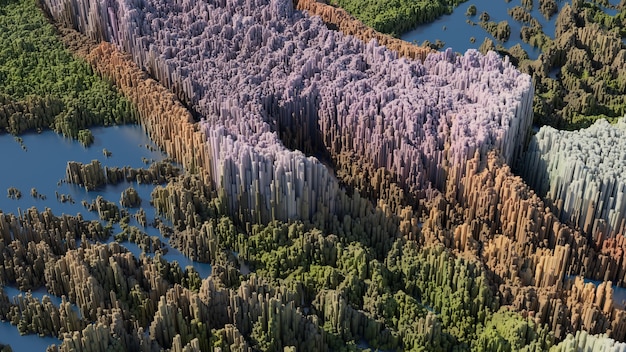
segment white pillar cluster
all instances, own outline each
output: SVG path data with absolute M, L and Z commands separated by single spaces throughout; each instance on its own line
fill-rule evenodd
M 560 131 L 550 127 L 542 127 L 536 135 L 532 137 L 523 165 L 522 171 L 527 182 L 550 201 L 563 222 L 570 223 L 595 237 L 598 233 L 608 238 L 625 231 L 626 222 L 626 118 L 622 118 L 615 124 L 610 124 L 604 119 L 599 120 L 588 128 L 575 131 Z

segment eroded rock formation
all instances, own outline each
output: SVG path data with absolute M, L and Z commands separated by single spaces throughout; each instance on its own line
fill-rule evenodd
M 423 60 L 432 50 L 428 48 L 416 46 L 394 37 L 378 32 L 362 23 L 340 7 L 331 6 L 323 2 L 312 0 L 296 0 L 294 3 L 297 9 L 308 12 L 312 16 L 319 16 L 325 23 L 335 27 L 340 31 L 346 35 L 352 35 L 360 39 L 366 43 L 374 39 L 380 44 L 404 57 Z
M 86 221 L 80 215 L 76 216 L 63 215 L 59 217 L 55 216 L 49 208 L 40 213 L 36 208 L 31 208 L 17 215 L 0 213 L 0 251 L 3 264 L 0 268 L 0 285 L 15 284 L 20 290 L 24 290 L 40 287 L 44 284 L 43 272 L 48 261 L 77 246 L 78 239 L 104 240 L 110 236 L 109 231 L 98 221 Z
M 136 182 L 139 184 L 163 184 L 180 173 L 180 170 L 169 161 L 160 161 L 153 163 L 146 169 L 142 168 L 121 167 L 103 167 L 99 161 L 95 160 L 88 164 L 72 161 L 68 162 L 66 169 L 66 180 L 68 183 L 77 184 L 85 187 L 89 190 L 94 190 L 107 184 L 115 185 L 121 182 Z
M 626 168 L 624 146 L 626 138 L 626 119 L 622 118 L 614 126 L 601 119 L 588 128 L 573 132 L 559 131 L 549 127 L 542 128 L 531 140 L 522 165 L 522 173 L 529 184 L 548 199 L 562 221 L 572 224 L 594 238 L 598 238 L 598 246 L 602 246 L 602 239 L 613 237 L 618 234 L 624 234 L 626 227 Z
M 491 147 L 499 148 L 508 162 L 520 155 L 524 136 L 530 125 L 531 82 L 493 54 L 483 57 L 473 51 L 458 59 L 451 52 L 432 54 L 423 63 L 398 60 L 395 54 L 373 43 L 366 44 L 327 29 L 320 20 L 293 11 L 289 1 L 258 2 L 253 4 L 187 2 L 174 6 L 158 2 L 146 3 L 145 13 L 138 17 L 131 4 L 119 3 L 105 8 L 93 4 L 66 12 L 61 2 L 48 1 L 49 9 L 59 20 L 74 24 L 92 37 L 112 41 L 132 54 L 138 64 L 171 89 L 205 119 L 201 126 L 208 139 L 200 157 L 193 158 L 211 177 L 212 184 L 226 192 L 231 212 L 243 214 L 243 220 L 310 219 L 320 211 L 334 213 L 342 211 L 336 197 L 338 184 L 322 163 L 286 147 L 321 156 L 329 154 L 332 159 L 351 158 L 375 168 L 384 167 L 397 177 L 402 186 L 413 193 L 433 185 L 441 189 L 447 177 L 457 178 L 463 175 L 447 175 L 447 165 L 464 162 L 478 150 L 483 154 Z M 186 50 L 171 40 L 173 36 L 184 38 Z M 97 16 L 98 20 L 87 22 L 87 16 Z M 190 22 L 197 24 L 189 28 L 180 25 Z
M 437 309 L 449 329 L 468 333 L 503 304 L 550 328 L 558 338 L 582 328 L 624 339 L 624 311 L 613 306 L 608 285 L 596 288 L 566 282 L 566 275 L 604 276 L 617 282 L 624 272 L 619 260 L 622 240 L 605 241 L 602 252 L 580 232 L 565 225 L 503 163 L 518 160 L 530 123 L 531 81 L 491 54 L 483 57 L 472 51 L 459 58 L 449 52 L 430 55 L 423 63 L 403 60 L 375 43 L 366 44 L 327 30 L 320 21 L 292 11 L 289 1 L 204 3 L 189 1 L 173 4 L 154 1 L 138 12 L 134 4 L 113 2 L 105 4 L 51 1 L 46 1 L 55 16 L 97 39 L 108 39 L 132 54 L 139 67 L 109 44 L 86 48 L 87 59 L 102 74 L 113 79 L 136 102 L 152 137 L 167 151 L 201 176 L 154 191 L 154 206 L 174 223 L 174 245 L 198 259 L 220 263 L 209 282 L 212 301 L 208 324 L 216 327 L 225 345 L 249 348 L 245 336 L 254 336 L 256 347 L 289 348 L 295 346 L 289 338 L 301 329 L 280 337 L 274 327 L 278 320 L 304 322 L 310 340 L 298 348 L 319 348 L 317 316 L 329 322 L 334 338 L 381 336 L 381 343 L 397 347 L 400 342 L 389 326 L 400 332 L 407 343 L 428 341 L 442 348 L 444 342 L 427 338 L 439 331 L 437 317 L 411 316 L 418 326 L 401 325 L 375 308 L 394 301 L 416 308 L 418 303 L 396 292 L 390 292 L 358 280 L 403 280 L 404 289 Z M 239 299 L 216 281 L 218 277 L 226 286 L 239 286 L 240 275 L 220 248 L 235 235 L 236 230 L 206 219 L 229 214 L 247 235 L 255 236 L 253 225 L 276 219 L 307 219 L 346 242 L 357 241 L 371 249 L 346 246 L 352 264 L 339 263 L 305 273 L 308 286 L 318 280 L 347 295 L 328 290 L 287 292 L 269 285 L 259 294 L 245 282 Z M 149 334 L 159 343 L 176 349 L 204 344 L 201 334 L 184 335 L 183 331 L 202 331 L 185 318 L 200 316 L 177 303 L 188 293 L 160 297 L 168 290 L 159 285 L 150 296 L 154 303 L 141 311 L 146 317 L 159 311 Z M 311 245 L 318 257 L 289 252 L 275 254 L 281 261 L 266 269 L 275 278 L 294 260 L 324 257 L 327 253 Z M 389 273 L 373 262 L 394 250 L 408 256 L 412 249 L 415 265 L 390 265 L 398 257 L 388 256 Z M 338 192 L 340 184 L 321 161 L 336 167 L 338 177 L 374 199 L 379 198 L 378 208 L 357 193 Z M 431 250 L 420 254 L 417 245 L 442 243 L 460 253 L 458 257 Z M 316 317 L 301 314 L 292 301 L 315 302 Z M 241 257 L 262 261 L 245 251 L 244 240 L 239 236 L 225 248 L 239 248 Z M 415 198 L 429 211 L 420 218 L 405 202 Z M 412 241 L 400 250 L 392 245 L 397 234 L 405 234 Z M 548 347 L 551 338 L 537 325 L 538 346 Z M 174 97 L 178 97 L 204 120 L 199 125 Z M 174 92 L 173 96 L 138 69 L 142 67 Z M 125 335 L 137 345 L 142 335 L 137 331 Z M 466 313 L 449 309 L 451 300 L 466 308 Z M 488 335 L 479 337 L 486 346 L 505 346 L 505 342 L 489 345 Z M 355 305 L 369 308 L 367 314 L 347 304 L 346 297 Z M 452 291 L 467 292 L 459 299 L 445 295 Z M 76 333 L 65 346 L 82 340 Z M 99 296 L 82 299 L 85 307 Z M 465 256 L 482 260 L 464 262 Z M 435 281 L 439 288 L 427 286 Z M 262 308 L 250 308 L 251 302 Z
M 581 351 L 595 351 L 616 352 L 626 350 L 626 344 L 622 342 L 618 342 L 604 335 L 592 335 L 584 331 L 578 331 L 575 335 L 569 334 L 566 339 L 551 349 L 552 352 Z
M 120 203 L 122 206 L 127 208 L 132 207 L 137 207 L 142 204 L 141 203 L 141 199 L 137 191 L 132 187 L 129 187 L 123 191 L 122 192 L 120 196 Z
M 542 54 L 536 61 L 520 60 L 520 70 L 533 76 L 536 86 L 534 109 L 536 122 L 541 125 L 550 125 L 558 128 L 575 129 L 587 127 L 600 118 L 615 120 L 625 114 L 626 80 L 626 48 L 620 34 L 626 24 L 623 15 L 610 16 L 594 2 L 577 0 L 564 4 L 556 20 L 554 38 L 548 37 L 537 21 L 531 21 L 530 26 L 523 26 L 521 33 L 523 41 L 541 49 Z M 542 8 L 551 13 L 551 1 L 542 1 Z

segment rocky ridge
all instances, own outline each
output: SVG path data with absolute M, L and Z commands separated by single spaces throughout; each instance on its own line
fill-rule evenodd
M 429 213 L 418 225 L 416 214 L 398 204 L 392 204 L 394 197 L 403 193 L 381 190 L 388 181 L 383 177 L 361 178 L 372 182 L 373 189 L 381 189 L 380 209 L 372 209 L 369 200 L 358 200 L 357 195 L 342 195 L 342 208 L 351 210 L 339 214 L 339 219 L 325 223 L 344 240 L 361 237 L 366 229 L 378 234 L 383 241 L 392 241 L 396 230 L 411 227 L 416 240 L 428 243 L 443 243 L 467 255 L 479 255 L 491 273 L 487 274 L 501 296 L 498 304 L 509 305 L 551 328 L 559 338 L 582 327 L 594 332 L 608 331 L 619 340 L 623 338 L 623 312 L 612 303 L 607 285 L 595 288 L 566 284 L 565 276 L 575 273 L 583 273 L 589 277 L 607 272 L 601 268 L 614 268 L 609 276 L 618 275 L 619 262 L 613 257 L 594 252 L 593 244 L 587 244 L 584 236 L 559 222 L 518 178 L 513 176 L 497 155 L 487 155 L 483 150 L 474 152 L 467 162 L 451 165 L 451 174 L 461 176 L 441 179 L 445 198 L 435 191 L 421 200 L 428 202 Z M 199 203 L 189 201 L 191 196 L 220 194 L 212 210 L 214 216 L 225 209 L 224 204 L 229 199 L 224 191 L 213 192 L 211 185 L 202 191 L 168 191 L 160 202 L 167 213 L 179 219 L 181 228 L 191 232 L 205 225 L 203 218 L 211 212 L 198 216 Z M 324 292 L 317 301 L 325 319 L 335 323 L 334 328 L 346 337 L 353 334 L 349 327 L 342 327 L 337 317 L 349 314 L 356 325 L 373 324 L 359 312 L 350 309 L 337 294 Z M 170 323 L 174 320 L 164 307 L 159 321 L 172 327 L 166 336 L 161 337 L 163 343 L 181 348 L 201 345 L 202 341 L 176 335 L 177 329 L 188 329 L 184 324 Z M 233 325 L 226 323 L 218 334 L 229 343 L 241 347 L 248 344 L 242 336 L 251 332 L 241 321 Z M 99 326 L 86 329 L 82 336 L 91 336 L 82 340 L 80 334 L 69 337 L 68 344 L 97 339 L 104 341 L 109 323 L 103 320 Z M 120 55 L 111 47 L 104 44 L 93 51 L 103 53 L 105 59 L 100 72 L 110 76 L 108 70 L 113 70 L 106 58 Z M 421 320 L 422 327 L 414 330 L 425 332 L 437 331 L 435 318 Z M 215 272 L 227 283 L 237 282 L 231 269 Z M 120 59 L 119 64 L 127 65 L 117 71 L 117 77 L 128 77 L 134 68 Z M 364 224 L 364 219 L 370 218 L 369 209 L 378 215 L 373 221 L 376 226 Z M 181 152 L 177 154 L 194 162 L 193 154 Z M 138 96 L 149 92 L 126 87 Z M 612 250 L 620 242 L 618 237 L 606 250 Z M 383 334 L 386 343 L 393 343 L 392 335 Z M 367 273 L 375 270 L 366 267 L 356 272 Z M 562 293 L 549 288 L 555 285 L 564 289 Z M 439 301 L 437 311 L 443 311 L 445 306 Z M 380 226 L 385 218 L 392 226 Z M 242 226 L 250 229 L 253 225 L 246 221 Z M 174 143 L 165 137 L 160 142 Z M 375 249 L 376 256 L 386 251 Z M 184 124 L 190 120 L 180 119 L 179 123 Z M 239 221 L 247 218 L 239 213 Z M 221 256 L 212 254 L 209 259 Z M 426 277 L 425 282 L 436 278 Z M 201 177 L 206 177 L 207 173 L 201 172 Z M 198 238 L 195 234 L 186 238 Z M 477 274 L 473 270 L 469 277 Z M 333 310 L 329 307 L 341 307 Z

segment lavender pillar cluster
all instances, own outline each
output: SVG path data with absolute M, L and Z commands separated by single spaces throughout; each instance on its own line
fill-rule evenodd
M 340 212 L 346 205 L 338 198 L 338 184 L 331 172 L 316 156 L 328 155 L 334 160 L 353 160 L 374 170 L 382 167 L 388 169 L 407 190 L 414 191 L 434 187 L 443 190 L 448 182 L 459 182 L 465 171 L 464 163 L 478 153 L 485 157 L 487 151 L 496 148 L 509 163 L 518 159 L 532 120 L 532 84 L 529 76 L 519 73 L 509 62 L 492 53 L 484 56 L 473 50 L 459 57 L 451 51 L 431 54 L 422 62 L 405 60 L 373 41 L 367 43 L 328 29 L 320 19 L 294 10 L 291 0 L 100 0 L 43 0 L 55 18 L 97 39 L 113 42 L 132 55 L 137 64 L 169 88 L 202 118 L 200 125 L 207 137 L 208 165 L 214 185 L 226 192 L 232 211 L 245 212 L 244 217 L 264 222 L 270 219 L 310 219 L 319 212 Z

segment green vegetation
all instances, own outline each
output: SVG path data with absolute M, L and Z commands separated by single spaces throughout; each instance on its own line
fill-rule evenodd
M 161 239 L 157 236 L 150 236 L 138 227 L 129 225 L 130 217 L 127 215 L 120 219 L 120 227 L 122 231 L 114 235 L 114 238 L 116 242 L 120 243 L 128 241 L 128 242 L 135 243 L 143 253 L 154 253 L 158 250 L 163 250 L 165 246 L 161 241 Z
M 477 9 L 475 5 L 473 4 L 471 4 L 466 11 L 466 16 L 470 17 L 471 16 L 475 16 L 477 12 Z
M 497 43 L 484 41 L 479 50 L 497 50 L 500 54 L 510 56 L 511 60 L 521 71 L 533 76 L 535 83 L 534 122 L 539 125 L 550 125 L 557 128 L 570 130 L 587 127 L 601 117 L 612 121 L 626 113 L 626 64 L 621 50 L 626 47 L 623 42 L 626 37 L 626 7 L 617 7 L 604 0 L 578 0 L 563 4 L 556 25 L 556 39 L 546 35 L 539 21 L 530 14 L 534 0 L 522 0 L 521 5 L 511 7 L 508 12 L 513 19 L 523 25 L 520 33 L 522 41 L 542 50 L 543 60 L 529 60 L 527 53 L 518 46 L 506 49 L 502 44 L 508 41 L 512 31 L 507 21 L 494 22 L 486 11 L 479 11 L 474 4 L 470 5 L 464 14 L 469 18 L 465 21 L 471 25 L 479 25 L 497 39 Z M 383 1 L 331 0 L 331 4 L 341 7 L 368 25 L 379 31 L 397 36 L 423 23 L 429 22 L 449 12 L 465 0 L 413 1 L 403 0 Z M 560 9 L 555 0 L 541 0 L 539 4 L 539 12 L 549 19 Z M 421 45 L 437 50 L 445 46 L 441 39 L 434 43 L 425 39 Z M 615 15 L 608 14 L 604 8 L 619 10 Z M 470 43 L 477 43 L 476 38 L 470 38 Z M 555 77 L 553 72 L 558 69 L 560 73 Z M 478 21 L 472 21 L 477 15 Z
M 442 49 L 445 45 L 445 43 L 438 39 L 433 43 L 432 44 L 429 40 L 425 40 L 421 45 L 423 47 L 428 47 L 434 50 L 438 50 Z
M 89 146 L 94 142 L 94 138 L 92 132 L 88 129 L 82 129 L 78 131 L 78 135 L 77 137 L 79 142 L 85 146 Z
M 571 8 L 571 14 L 569 18 L 559 16 L 561 27 L 566 30 L 559 36 L 563 38 L 574 37 L 576 40 L 554 40 L 540 45 L 551 65 L 548 70 L 560 69 L 556 80 L 543 76 L 536 86 L 536 98 L 548 97 L 551 99 L 535 101 L 535 116 L 540 122 L 567 129 L 575 129 L 587 127 L 601 117 L 612 122 L 626 113 L 626 64 L 621 53 L 624 47 L 621 37 L 626 36 L 626 10 L 622 9 L 616 16 L 609 16 L 594 3 L 582 1 L 573 1 Z M 590 35 L 583 35 L 579 28 L 588 30 Z
M 507 11 L 510 16 L 516 21 L 521 22 L 526 24 L 530 24 L 533 19 L 530 13 L 524 8 L 520 6 L 514 6 L 516 7 L 509 8 Z
M 22 196 L 22 194 L 20 190 L 14 187 L 9 187 L 7 190 L 7 196 L 8 198 L 16 200 L 21 198 Z
M 578 5 L 580 9 L 586 12 L 585 15 L 587 19 L 591 22 L 599 24 L 604 30 L 617 33 L 619 37 L 626 37 L 626 7 L 623 7 L 614 17 L 608 14 L 599 6 L 593 2 L 589 2 L 583 1 Z
M 226 260 L 230 251 L 239 251 L 238 261 L 254 271 L 254 275 L 268 279 L 277 287 L 300 288 L 306 306 L 310 304 L 321 320 L 322 327 L 330 337 L 329 348 L 346 348 L 364 338 L 373 348 L 421 351 L 446 351 L 453 350 L 496 351 L 525 346 L 527 350 L 545 350 L 552 345 L 552 337 L 545 328 L 538 326 L 515 313 L 498 311 L 498 300 L 489 286 L 484 271 L 479 263 L 455 257 L 442 246 L 422 248 L 415 241 L 397 240 L 384 262 L 378 261 L 371 250 L 360 242 L 349 242 L 332 234 L 326 235 L 319 230 L 297 222 L 289 224 L 275 222 L 267 226 L 253 225 L 251 234 L 235 233 L 237 229 L 228 217 L 208 221 L 212 230 L 200 232 L 206 237 L 196 238 L 197 242 L 213 243 L 209 247 L 210 255 L 218 265 L 231 266 Z M 260 349 L 268 347 L 261 342 L 279 339 L 270 332 L 255 328 L 254 335 Z
M 495 46 L 491 40 L 485 40 L 479 49 L 480 51 L 495 50 L 504 55 L 508 55 L 513 63 L 522 71 L 532 76 L 535 83 L 535 91 L 533 104 L 534 122 L 538 125 L 550 125 L 556 128 L 571 130 L 588 127 L 600 118 L 615 121 L 626 113 L 626 62 L 623 56 L 624 45 L 623 41 L 626 36 L 626 7 L 613 16 L 609 15 L 597 3 L 579 0 L 563 5 L 556 22 L 555 39 L 545 34 L 540 23 L 525 10 L 533 2 L 525 0 L 524 7 L 517 6 L 510 9 L 509 14 L 513 19 L 524 24 L 521 30 L 521 40 L 541 50 L 543 56 L 537 60 L 529 60 L 527 53 L 518 45 L 506 49 L 500 45 Z M 481 21 L 480 25 L 501 41 L 507 33 L 506 27 L 503 23 L 499 32 L 495 23 Z M 547 16 L 553 14 L 555 5 L 550 1 L 543 1 L 541 11 Z
M 98 197 L 89 207 L 111 223 L 103 228 L 92 223 L 91 237 L 102 239 L 109 236 L 113 222 L 119 222 L 121 230 L 114 240 L 135 242 L 145 252 L 155 252 L 154 257 L 135 258 L 122 252 L 116 242 L 107 246 L 92 245 L 83 231 L 81 250 L 66 255 L 74 237 L 60 238 L 62 231 L 49 231 L 58 236 L 48 238 L 39 249 L 32 245 L 28 250 L 43 253 L 33 265 L 37 280 L 27 284 L 38 288 L 45 279 L 47 288 L 57 295 L 65 294 L 80 305 L 87 322 L 109 313 L 102 308 L 119 306 L 120 312 L 129 312 L 128 324 L 144 328 L 150 324 L 150 337 L 163 347 L 175 350 L 174 336 L 180 337 L 179 345 L 196 341 L 203 351 L 212 346 L 228 350 L 238 338 L 257 350 L 316 350 L 308 343 L 321 330 L 325 347 L 339 351 L 356 351 L 363 339 L 373 348 L 419 351 L 537 351 L 549 349 L 555 341 L 548 329 L 500 306 L 500 297 L 482 263 L 455 254 L 441 245 L 428 245 L 402 237 L 380 212 L 377 219 L 365 210 L 369 203 L 356 201 L 355 212 L 339 215 L 330 223 L 275 222 L 265 225 L 246 223 L 239 218 L 226 216 L 227 200 L 197 183 L 198 178 L 175 179 L 182 187 L 157 187 L 152 195 L 155 208 L 173 223 L 171 244 L 193 259 L 213 264 L 213 276 L 204 283 L 192 266 L 183 270 L 177 262 L 169 263 L 162 257 L 163 243 L 129 223 L 130 217 L 115 204 Z M 132 107 L 83 63 L 73 59 L 54 38 L 53 28 L 43 22 L 38 23 L 50 31 L 33 35 L 40 27 L 22 27 L 38 15 L 33 0 L 3 5 L 2 29 L 23 28 L 12 36 L 3 31 L 1 59 L 9 63 L 0 70 L 2 127 L 14 134 L 30 129 L 52 128 L 89 145 L 93 140 L 88 125 L 120 123 L 134 118 Z M 561 70 L 567 90 L 580 89 L 584 94 L 581 112 L 593 116 L 605 116 L 598 100 L 586 90 L 623 92 L 625 79 L 608 71 L 604 75 L 566 62 Z M 379 12 L 388 33 L 396 34 L 409 23 L 402 17 L 426 21 L 451 10 L 459 1 L 376 4 L 377 9 L 409 7 L 409 12 Z M 60 315 L 47 299 L 40 302 L 27 298 L 19 303 L 23 310 L 0 311 L 24 333 L 56 334 L 60 328 L 45 328 L 33 317 Z M 95 333 L 107 347 L 122 349 L 122 341 L 138 341 L 145 333 L 107 329 Z M 539 101 L 549 104 L 534 107 L 546 110 L 570 103 L 560 95 L 557 84 L 545 79 L 550 88 L 538 92 Z M 503 42 L 510 36 L 510 27 L 506 21 L 495 24 L 484 11 L 481 18 L 485 27 Z M 539 28 L 528 27 L 528 42 L 550 49 L 554 44 Z M 526 62 L 527 70 L 540 70 L 527 62 L 528 56 L 519 45 L 509 50 L 519 62 Z M 72 314 L 72 331 L 102 329 L 102 325 L 85 324 Z M 238 325 L 225 324 L 219 308 L 227 306 Z M 122 206 L 134 205 L 130 190 L 122 199 Z M 81 271 L 83 277 L 72 278 L 68 268 Z M 607 29 L 613 22 L 595 14 Z M 8 189 L 8 197 L 16 197 L 19 191 Z M 491 39 L 481 46 L 496 49 Z M 585 61 L 584 52 L 571 57 Z M 50 46 L 50 50 L 34 49 L 43 44 Z M 572 124 L 585 123 L 573 116 Z M 24 272 L 17 261 L 15 272 Z M 16 274 L 5 281 L 18 281 Z M 213 320 L 199 318 L 210 314 Z M 524 1 L 525 6 L 532 6 L 532 1 Z M 77 280 L 88 277 L 87 284 Z M 27 251 L 18 247 L 16 254 Z
M 478 22 L 467 19 L 469 25 L 479 24 L 499 42 L 484 41 L 480 51 L 495 50 L 504 55 L 510 56 L 511 60 L 520 70 L 533 76 L 535 82 L 534 117 L 536 124 L 571 130 L 590 126 L 596 119 L 603 118 L 612 121 L 626 113 L 626 66 L 620 50 L 624 48 L 623 40 L 626 36 L 626 8 L 622 7 L 614 16 L 607 14 L 603 8 L 616 8 L 604 0 L 583 1 L 577 0 L 562 6 L 563 15 L 558 16 L 556 38 L 552 38 L 545 34 L 541 25 L 529 12 L 533 7 L 533 0 L 523 0 L 520 6 L 509 8 L 509 14 L 514 20 L 523 24 L 520 35 L 523 42 L 542 50 L 543 60 L 530 61 L 527 54 L 519 45 L 506 49 L 502 45 L 512 35 L 508 21 L 494 22 L 486 11 L 479 12 L 474 4 L 470 5 L 464 15 L 471 17 L 478 16 Z M 388 2 L 378 1 L 332 0 L 331 4 L 342 7 L 368 25 L 382 32 L 398 35 L 411 29 L 417 25 L 428 22 L 450 11 L 462 1 L 435 1 L 431 2 L 396 0 Z M 554 0 L 539 1 L 541 13 L 548 19 L 559 10 Z M 437 50 L 444 46 L 443 41 L 432 42 L 426 39 L 421 45 Z M 561 72 L 555 77 L 550 75 L 559 67 Z M 475 43 L 477 38 L 470 38 L 470 42 Z
M 71 138 L 78 138 L 79 131 L 93 125 L 109 125 L 136 122 L 135 111 L 131 103 L 120 95 L 111 84 L 94 74 L 87 63 L 73 57 L 56 36 L 55 29 L 47 20 L 37 5 L 37 0 L 0 1 L 0 63 L 0 129 L 12 134 L 19 134 L 29 130 L 41 130 L 50 128 Z
M 479 335 L 474 345 L 475 351 L 545 351 L 549 349 L 550 345 L 541 343 L 546 333 L 545 329 L 537 328 L 536 324 L 530 319 L 523 319 L 519 314 L 503 309 L 501 309 L 491 317 Z
M 338 221 L 339 226 L 325 229 L 300 222 L 284 223 L 276 221 L 266 225 L 239 224 L 226 215 L 219 198 L 209 200 L 187 186 L 194 183 L 186 179 L 180 188 L 170 186 L 153 191 L 152 201 L 163 215 L 174 215 L 170 220 L 177 225 L 169 244 L 196 260 L 210 263 L 221 271 L 227 286 L 235 288 L 246 280 L 261 278 L 271 286 L 271 291 L 290 292 L 298 300 L 290 303 L 308 310 L 317 317 L 320 327 L 326 334 L 328 347 L 332 350 L 353 351 L 360 340 L 365 340 L 371 348 L 419 351 L 491 351 L 510 350 L 511 346 L 525 346 L 530 350 L 547 350 L 553 343 L 553 336 L 545 327 L 539 326 L 517 314 L 499 310 L 499 298 L 489 283 L 483 265 L 476 261 L 457 257 L 441 245 L 424 247 L 416 241 L 393 237 L 391 232 L 386 233 L 387 241 L 393 241 L 390 246 L 374 247 L 365 228 L 359 225 L 366 218 L 346 216 Z M 261 350 L 275 350 L 286 337 L 280 333 L 286 328 L 276 316 L 250 323 L 252 347 Z M 179 198 L 193 197 L 194 205 L 180 214 L 165 204 Z
M 453 9 L 466 0 L 421 0 L 417 1 L 407 0 L 388 0 L 390 1 L 376 0 L 361 1 L 359 0 L 331 0 L 330 4 L 343 8 L 348 12 L 367 25 L 372 27 L 378 31 L 389 34 L 393 36 L 398 36 L 420 24 L 431 22 L 442 15 L 451 13 Z
M 495 38 L 501 42 L 505 42 L 509 40 L 511 29 L 510 31 L 510 26 L 507 21 L 502 21 L 498 23 L 491 21 L 482 21 L 481 19 L 480 26 L 483 28 Z

